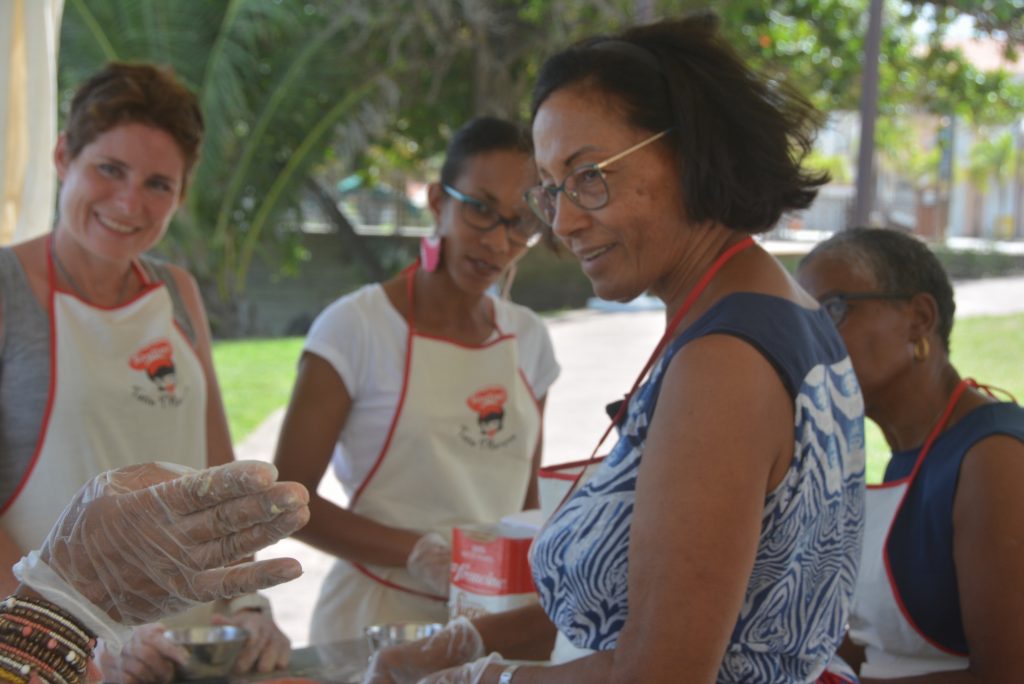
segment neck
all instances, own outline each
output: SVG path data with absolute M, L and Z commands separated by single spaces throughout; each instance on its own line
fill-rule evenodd
M 421 269 L 415 272 L 415 315 L 418 327 L 426 326 L 441 331 L 485 325 L 489 333 L 493 325 L 485 294 L 467 293 L 458 286 L 443 267 L 434 272 L 427 272 Z
M 122 262 L 97 258 L 82 248 L 62 229 L 58 228 L 52 237 L 52 245 L 55 275 L 59 283 L 87 301 L 102 306 L 115 306 L 124 302 L 130 295 L 133 267 L 130 259 Z
M 720 226 L 713 226 L 693 230 L 688 244 L 681 250 L 682 256 L 670 273 L 652 288 L 652 293 L 665 303 L 667 322 L 671 320 L 678 312 L 689 294 L 720 255 L 734 244 L 746 238 L 746 235 Z M 714 279 L 695 303 L 693 311 L 686 314 L 686 319 L 691 319 L 706 307 L 696 303 L 712 301 L 715 296 L 706 296 L 717 290 Z
M 879 425 L 892 451 L 902 451 L 921 446 L 935 427 L 942 416 L 956 387 L 962 379 L 943 353 L 942 357 L 916 366 L 891 390 L 886 392 L 885 398 L 867 409 L 867 415 Z

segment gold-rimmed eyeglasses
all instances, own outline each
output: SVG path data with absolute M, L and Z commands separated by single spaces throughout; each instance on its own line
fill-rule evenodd
M 557 198 L 559 193 L 563 193 L 574 204 L 582 209 L 590 211 L 600 209 L 607 205 L 610 199 L 609 189 L 603 169 L 611 164 L 656 141 L 668 134 L 671 129 L 667 129 L 653 135 L 601 162 L 583 165 L 573 170 L 557 185 L 538 185 L 527 190 L 524 196 L 529 206 L 540 220 L 549 227 L 553 226 L 557 213 Z

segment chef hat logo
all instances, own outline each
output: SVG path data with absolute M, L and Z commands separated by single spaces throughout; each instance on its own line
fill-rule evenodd
M 478 391 L 467 399 L 467 405 L 482 417 L 494 414 L 503 413 L 503 408 L 504 404 L 507 399 L 507 392 L 504 387 L 495 385 L 486 387 Z
M 478 414 L 478 422 L 481 432 L 491 438 L 502 428 L 504 415 L 504 404 L 508 396 L 506 389 L 501 386 L 494 385 L 485 387 L 475 393 L 467 399 L 467 405 Z
M 146 346 L 136 352 L 129 360 L 130 367 L 137 370 L 146 372 L 148 377 L 157 384 L 162 391 L 173 394 L 175 389 L 174 376 L 175 366 L 173 360 L 173 349 L 168 339 L 161 339 Z

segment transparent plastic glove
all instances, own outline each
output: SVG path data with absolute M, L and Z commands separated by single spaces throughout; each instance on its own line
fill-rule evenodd
M 447 597 L 449 593 L 449 581 L 451 562 L 451 546 L 439 533 L 431 532 L 419 538 L 409 556 L 406 563 L 407 569 L 411 575 L 429 587 L 431 591 L 439 596 Z
M 466 664 L 423 677 L 417 684 L 480 684 L 488 668 L 492 665 L 500 665 L 504 663 L 499 654 L 493 653 L 487 656 Z
M 111 622 L 127 625 L 143 624 L 198 603 L 245 594 L 290 580 L 301 575 L 301 566 L 293 559 L 276 559 L 230 565 L 295 532 L 309 520 L 308 492 L 298 483 L 275 483 L 277 472 L 271 464 L 242 461 L 199 471 L 166 464 L 146 464 L 121 468 L 97 476 L 80 490 L 56 523 L 39 552 L 32 552 L 15 567 L 16 576 L 26 585 L 75 614 L 117 650 L 124 633 Z
M 406 644 L 386 648 L 379 651 L 372 657 L 362 684 L 415 684 L 428 675 L 476 660 L 484 656 L 484 647 L 482 638 L 471 622 L 463 616 L 452 621 L 442 630 L 428 638 Z
M 97 653 L 105 682 L 115 682 L 123 684 L 160 684 L 174 680 L 174 662 L 185 664 L 188 659 L 188 653 L 182 647 L 167 640 L 164 636 L 165 626 L 159 623 L 151 623 L 134 629 L 130 638 L 117 656 L 101 646 Z
M 249 637 L 234 666 L 234 673 L 243 674 L 254 670 L 260 673 L 266 673 L 286 667 L 290 661 L 291 651 L 290 639 L 277 627 L 271 614 L 252 610 L 243 610 L 230 615 L 213 615 L 213 623 L 219 625 L 231 625 L 245 629 L 248 633 Z

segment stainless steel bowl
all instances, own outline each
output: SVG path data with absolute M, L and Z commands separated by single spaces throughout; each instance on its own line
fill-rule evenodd
M 366 635 L 371 654 L 383 648 L 410 642 L 428 637 L 440 631 L 445 626 L 440 623 L 391 623 L 366 627 L 364 631 Z
M 170 641 L 183 647 L 190 654 L 187 665 L 174 664 L 178 679 L 192 680 L 221 677 L 229 674 L 248 637 L 246 630 L 232 626 L 209 626 L 170 630 L 164 631 L 164 636 Z

